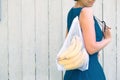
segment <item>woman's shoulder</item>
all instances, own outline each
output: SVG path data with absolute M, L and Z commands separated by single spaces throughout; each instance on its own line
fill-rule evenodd
M 85 7 L 81 10 L 81 14 L 80 15 L 85 17 L 92 16 L 93 16 L 93 12 L 92 7 Z
M 85 13 L 93 13 L 93 11 L 92 7 L 84 7 L 83 9 L 82 7 L 82 12 Z

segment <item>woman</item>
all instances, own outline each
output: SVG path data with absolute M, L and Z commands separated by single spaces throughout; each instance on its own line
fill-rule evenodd
M 84 40 L 86 49 L 89 54 L 89 66 L 88 70 L 84 71 L 81 71 L 77 69 L 73 70 L 69 70 L 65 72 L 64 79 L 65 80 L 106 80 L 104 72 L 98 60 L 98 52 L 106 46 L 111 40 L 111 35 L 110 28 L 107 27 L 104 32 L 101 30 L 99 25 L 98 24 L 97 20 L 94 18 L 92 8 L 91 8 L 93 5 L 95 1 L 96 0 L 75 0 L 76 2 L 74 6 L 74 7 L 71 8 L 68 14 L 67 23 L 67 32 L 69 31 L 72 21 L 76 16 L 79 16 L 80 25 L 81 27 Z M 103 38 L 104 36 L 104 40 Z

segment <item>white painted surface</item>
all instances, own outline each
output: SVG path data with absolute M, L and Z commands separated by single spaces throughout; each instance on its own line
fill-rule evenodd
M 7 28 L 8 22 L 7 21 L 8 17 L 7 4 L 7 0 L 2 0 L 1 3 L 3 4 L 0 4 L 2 6 L 1 9 L 1 13 L 2 17 L 1 15 L 2 20 L 0 22 L 0 80 L 8 80 L 8 26 Z
M 120 39 L 120 7 L 119 3 L 120 5 L 120 0 L 117 0 L 117 14 L 116 19 L 117 17 L 117 23 L 116 21 L 117 25 L 117 43 L 116 41 L 117 45 L 117 51 L 116 55 L 117 63 L 116 61 L 117 68 L 116 70 L 117 74 L 116 72 L 117 80 L 119 80 L 120 78 L 120 41 L 119 43 Z

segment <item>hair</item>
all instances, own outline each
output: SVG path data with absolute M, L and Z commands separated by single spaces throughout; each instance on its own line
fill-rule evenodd
M 79 0 L 75 0 L 73 1 L 77 1 Z

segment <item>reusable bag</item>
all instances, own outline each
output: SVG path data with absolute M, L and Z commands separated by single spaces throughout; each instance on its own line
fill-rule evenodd
M 78 69 L 84 71 L 88 69 L 89 63 L 89 56 L 85 48 L 82 34 L 79 22 L 78 16 L 76 16 L 73 21 L 71 25 L 71 27 L 65 40 L 60 50 L 57 55 L 56 61 L 57 67 L 59 71 L 69 70 Z

